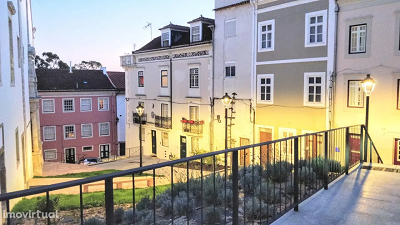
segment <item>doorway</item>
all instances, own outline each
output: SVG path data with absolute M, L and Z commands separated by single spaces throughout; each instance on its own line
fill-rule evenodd
M 250 165 L 250 150 L 251 149 L 247 148 L 243 150 L 240 150 L 240 165 L 243 166 L 245 165 L 248 166 Z M 240 146 L 245 146 L 250 145 L 250 140 L 247 138 L 240 138 Z
M 75 164 L 75 148 L 66 148 L 65 151 L 65 162 L 68 163 Z
M 125 156 L 126 152 L 125 142 L 122 142 L 119 144 L 120 148 L 120 156 Z
M 395 139 L 395 145 L 394 160 L 394 165 L 400 165 L 400 139 Z
M 266 163 L 270 161 L 271 161 L 273 148 L 272 150 L 272 146 L 271 144 L 269 145 L 265 145 L 261 146 L 261 165 L 265 166 Z M 260 128 L 260 143 L 265 142 L 272 141 L 272 129 L 270 128 Z
M 157 143 L 156 136 L 156 132 L 155 130 L 151 130 L 152 138 L 152 152 L 153 154 L 157 154 Z
M 111 145 L 108 144 L 104 144 L 106 145 L 100 145 L 100 158 L 103 159 L 105 158 L 109 158 L 109 154 L 110 150 L 109 146 Z
M 186 136 L 180 136 L 180 158 L 186 158 L 187 156 L 186 140 Z

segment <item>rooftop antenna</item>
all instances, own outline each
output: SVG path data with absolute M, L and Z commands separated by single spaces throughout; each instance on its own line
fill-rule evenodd
M 133 49 L 135 52 L 136 47 L 136 43 L 133 43 Z
M 144 26 L 143 29 L 148 29 L 146 28 L 150 27 L 151 37 L 151 41 L 152 39 L 152 24 L 148 22 L 147 21 L 147 25 Z

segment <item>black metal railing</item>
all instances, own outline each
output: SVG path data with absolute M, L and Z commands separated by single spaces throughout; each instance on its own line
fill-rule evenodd
M 172 122 L 171 117 L 167 117 L 157 116 L 156 114 L 155 119 L 155 126 L 161 128 L 167 129 L 171 129 L 172 127 Z
M 194 134 L 202 134 L 203 132 L 203 126 L 204 122 L 202 121 L 188 121 L 186 122 L 182 122 L 182 131 Z
M 147 122 L 147 114 L 143 113 L 145 114 L 142 114 L 141 119 L 138 113 L 133 113 L 133 123 L 138 124 L 140 124 L 140 118 L 142 123 L 142 124 L 146 124 Z
M 14 213 L 29 210 L 51 212 L 55 210 L 62 210 L 59 214 L 65 217 L 72 223 L 106 222 L 106 224 L 185 224 L 231 224 L 248 223 L 269 224 L 291 209 L 298 210 L 300 203 L 321 189 L 328 189 L 328 184 L 343 174 L 347 174 L 351 168 L 364 161 L 373 162 L 382 162 L 377 151 L 363 143 L 373 143 L 363 125 L 334 129 L 235 148 L 203 154 L 128 170 L 25 190 L 1 194 L 0 201 L 6 201 L 6 216 L 9 211 Z M 42 219 L 35 221 L 39 224 L 56 222 L 52 218 Z M 11 211 L 11 203 L 21 198 L 26 198 L 17 203 Z M 7 224 L 15 223 L 12 218 L 7 218 Z M 29 221 L 21 220 L 17 222 L 24 224 Z M 42 196 L 32 198 L 33 194 Z

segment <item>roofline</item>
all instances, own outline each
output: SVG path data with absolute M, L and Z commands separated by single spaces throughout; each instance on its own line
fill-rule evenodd
M 142 53 L 146 53 L 151 52 L 160 51 L 172 49 L 182 48 L 194 46 L 210 44 L 212 43 L 212 40 L 207 40 L 209 41 L 204 41 L 187 44 L 174 46 L 172 46 L 166 47 L 154 49 L 141 51 L 132 51 L 132 53 L 133 55 Z
M 250 0 L 244 0 L 244 1 L 237 3 L 221 7 L 213 9 L 213 11 L 218 11 L 229 8 L 237 6 L 246 4 L 250 3 Z

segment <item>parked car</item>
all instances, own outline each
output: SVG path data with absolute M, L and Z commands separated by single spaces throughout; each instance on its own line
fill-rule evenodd
M 95 164 L 102 161 L 100 158 L 85 158 L 83 161 L 83 163 L 84 165 Z

